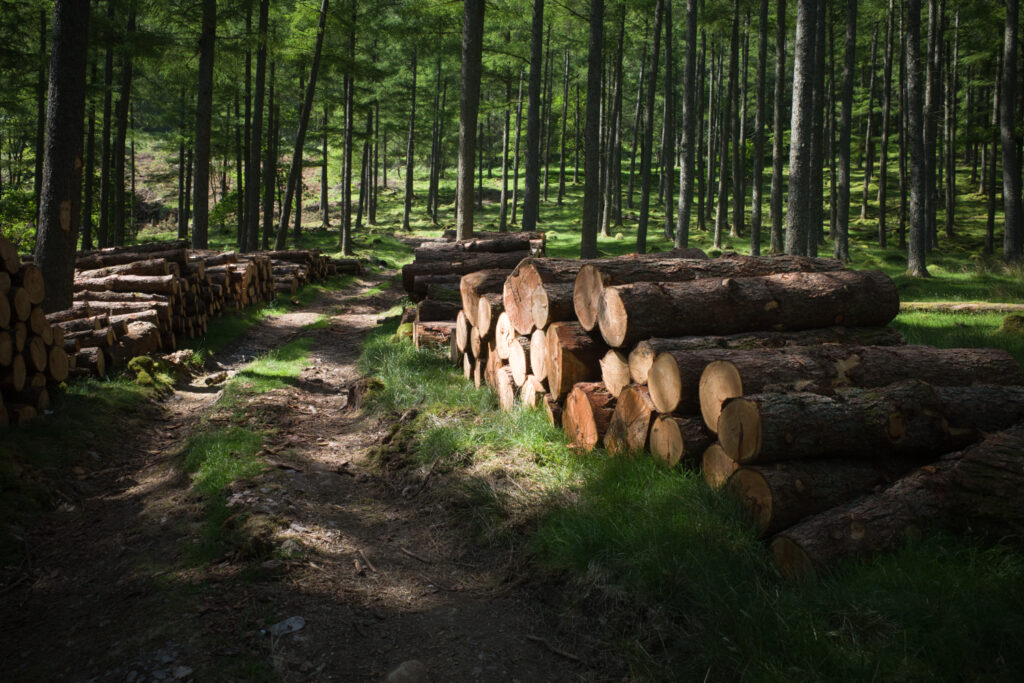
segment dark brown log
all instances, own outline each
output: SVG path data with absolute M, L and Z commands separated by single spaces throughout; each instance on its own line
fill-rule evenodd
M 471 326 L 463 311 L 460 310 L 456 318 L 456 325 L 455 329 L 456 345 L 459 351 L 464 352 L 469 349 Z
M 432 283 L 427 285 L 425 298 L 430 299 L 440 300 L 461 302 L 461 295 L 457 281 L 453 283 Z
M 606 449 L 613 454 L 627 454 L 641 451 L 647 448 L 651 424 L 656 414 L 654 405 L 650 398 L 647 387 L 639 385 L 631 385 L 623 390 L 617 399 L 615 410 L 607 431 L 604 442 Z
M 896 547 L 925 527 L 941 524 L 962 528 L 971 527 L 1000 535 L 1024 533 L 1024 520 L 1019 495 L 1024 483 L 1024 425 L 1017 425 L 1005 431 L 993 434 L 969 448 L 914 471 L 880 492 L 866 495 L 804 520 L 776 536 L 771 543 L 771 551 L 783 574 L 791 578 L 805 578 L 844 559 L 867 555 Z
M 11 278 L 10 274 L 5 271 L 7 270 L 0 270 L 0 295 L 6 295 L 10 289 L 11 285 Z
M 906 344 L 899 331 L 889 327 L 869 327 L 857 328 L 831 327 L 821 329 L 786 332 L 765 331 L 723 336 L 692 336 L 673 338 L 653 338 L 639 342 L 629 354 L 630 377 L 634 383 L 644 384 L 648 383 L 648 373 L 657 355 L 663 352 L 712 349 L 760 349 L 802 346 L 815 346 L 821 343 L 890 346 Z
M 97 330 L 109 325 L 109 316 L 106 312 L 102 314 L 73 319 L 58 323 L 61 329 L 68 333 L 91 330 Z
M 456 320 L 458 313 L 461 309 L 461 305 L 457 302 L 449 301 L 441 301 L 429 299 L 425 299 L 417 304 L 417 313 L 415 322 L 419 323 L 436 322 L 440 321 L 451 322 Z
M 557 427 L 561 427 L 563 418 L 563 412 L 562 407 L 557 398 L 549 393 L 544 395 L 544 406 L 546 415 L 550 424 Z
M 503 310 L 503 301 L 500 293 L 487 293 L 480 296 L 478 303 L 476 324 L 480 327 L 482 335 L 486 337 L 490 337 L 494 335 L 497 322 Z
M 89 279 L 102 278 L 113 275 L 123 275 L 164 276 L 172 274 L 171 265 L 178 266 L 163 259 L 148 259 L 89 270 L 78 270 L 75 275 L 77 279 Z M 199 261 L 192 268 L 203 267 L 203 262 Z M 203 274 L 196 273 L 201 277 Z
M 506 361 L 511 351 L 511 345 L 518 336 L 513 328 L 506 312 L 503 312 L 498 318 L 495 328 L 495 332 L 494 336 L 496 347 L 496 352 L 500 358 Z
M 600 360 L 608 348 L 588 333 L 577 322 L 556 322 L 547 328 L 545 341 L 547 349 L 546 360 L 547 379 L 550 392 L 559 399 L 567 394 L 579 382 L 598 381 L 601 375 Z
M 900 308 L 901 312 L 935 312 L 942 313 L 975 314 L 994 313 L 1009 314 L 1014 313 L 1019 314 L 1024 313 L 1024 304 L 1003 303 L 953 302 L 901 302 Z
M 162 323 L 170 326 L 173 319 L 171 308 L 169 304 L 160 302 L 140 301 L 107 302 L 103 301 L 90 301 L 86 302 L 75 302 L 76 308 L 83 303 L 83 309 L 94 315 L 101 312 L 106 312 L 111 315 L 122 315 L 134 312 L 142 312 L 156 309 Z
M 15 352 L 19 353 L 24 350 L 28 336 L 28 327 L 26 323 L 22 322 L 17 322 L 12 325 L 10 329 L 13 339 Z
M 627 356 L 619 350 L 611 349 L 600 359 L 602 381 L 612 396 L 617 397 L 625 387 L 631 383 L 629 364 Z
M 597 326 L 601 299 L 605 288 L 640 282 L 682 282 L 700 278 L 755 277 L 783 273 L 806 272 L 827 272 L 843 270 L 843 263 L 837 260 L 786 255 L 764 256 L 745 256 L 731 253 L 712 259 L 657 258 L 605 259 L 588 262 L 581 267 L 574 283 L 573 299 L 576 316 L 586 329 L 592 330 Z
M 500 294 L 504 285 L 505 280 L 511 271 L 507 268 L 501 268 L 472 272 L 462 276 L 459 286 L 463 311 L 474 326 L 479 326 L 478 314 L 480 298 L 486 294 Z
M 740 468 L 738 463 L 726 454 L 718 443 L 714 443 L 705 450 L 701 459 L 701 469 L 706 483 L 713 489 L 718 489 L 725 485 L 729 477 Z
M 37 305 L 42 303 L 45 292 L 45 286 L 42 273 L 36 265 L 32 264 L 23 264 L 17 271 L 11 274 L 10 279 L 12 287 L 19 287 L 24 289 L 29 298 L 30 304 Z
M 420 275 L 414 277 L 413 288 L 409 293 L 411 298 L 415 301 L 427 297 L 431 286 L 438 284 L 458 287 L 462 276 L 454 273 L 437 273 L 439 274 Z
M 0 295 L 0 329 L 5 329 L 10 326 L 12 312 L 9 298 L 7 293 Z
M 455 322 L 437 321 L 435 322 L 418 322 L 414 324 L 413 331 L 413 338 L 414 346 L 418 349 L 423 349 L 429 347 L 443 347 L 447 345 L 449 337 L 455 331 Z
M 10 424 L 23 424 L 37 417 L 38 413 L 35 407 L 31 404 L 13 403 L 8 403 L 5 407 Z
M 27 378 L 27 370 L 24 356 L 20 353 L 15 353 L 12 357 L 11 363 L 7 367 L 0 371 L 0 389 L 9 394 L 13 392 L 21 391 L 25 386 Z
M 433 262 L 408 264 L 402 268 L 403 287 L 408 291 L 413 291 L 414 279 L 418 276 L 444 274 L 450 274 L 463 275 L 482 270 L 495 269 L 508 269 L 513 268 L 524 258 L 528 257 L 528 252 L 510 252 L 497 254 L 477 254 L 467 255 L 463 259 L 450 262 Z
M 750 520 L 761 534 L 774 533 L 795 524 L 806 517 L 845 503 L 878 487 L 892 483 L 897 477 L 921 464 L 918 460 L 904 458 L 881 461 L 862 459 L 834 459 L 779 462 L 772 465 L 740 467 L 728 480 L 726 488 L 740 500 Z
M 536 328 L 541 329 L 548 327 L 551 323 L 559 321 L 571 321 L 575 319 L 573 307 L 573 292 L 572 285 L 567 283 L 540 285 L 533 291 L 531 316 Z
M 149 310 L 137 311 L 128 313 L 112 315 L 108 315 L 106 319 L 109 325 L 114 326 L 129 325 L 136 322 L 147 322 L 159 326 L 160 318 L 158 313 L 154 308 Z
M 53 341 L 52 326 L 46 318 L 41 306 L 34 306 L 27 322 L 30 333 L 41 337 L 47 345 L 52 345 Z
M 75 364 L 76 368 L 89 370 L 97 376 L 103 378 L 106 374 L 106 360 L 102 350 L 96 347 L 90 348 L 83 348 L 75 354 Z
M 108 326 L 99 330 L 67 333 L 65 337 L 66 341 L 78 340 L 82 349 L 97 347 L 104 348 L 112 346 L 116 341 L 116 337 L 112 328 Z
M 498 233 L 494 236 L 478 238 L 456 242 L 425 242 L 413 251 L 418 261 L 424 256 L 430 257 L 437 254 L 443 255 L 449 258 L 465 253 L 499 253 L 525 251 L 531 250 L 531 243 L 537 239 L 537 233 Z
M 31 314 L 32 308 L 31 298 L 27 290 L 21 287 L 12 287 L 8 294 L 8 299 L 10 307 L 9 318 L 13 321 L 27 321 Z
M 68 357 L 62 346 L 53 346 L 48 349 L 48 358 L 47 365 L 49 377 L 55 382 L 62 382 L 66 380 L 69 372 Z
M 713 443 L 713 438 L 704 427 L 702 421 L 698 416 L 658 415 L 651 426 L 650 437 L 650 449 L 652 456 L 670 467 L 674 467 L 685 458 L 689 462 L 697 464 L 702 456 Z
M 995 349 L 942 349 L 924 346 L 905 346 L 885 347 L 825 345 L 821 346 L 774 350 L 735 351 L 714 359 L 704 356 L 709 361 L 699 380 L 700 410 L 711 430 L 716 432 L 718 415 L 725 400 L 742 395 L 767 391 L 791 390 L 829 393 L 841 386 L 878 387 L 906 379 L 917 379 L 943 386 L 968 386 L 974 384 L 1024 384 L 1024 373 L 1014 358 L 1007 352 Z M 675 375 L 674 367 L 682 369 L 676 359 L 683 358 L 679 353 L 659 355 L 650 374 L 650 384 L 658 406 L 670 404 L 678 385 L 682 394 L 692 390 L 692 384 Z
M 530 348 L 530 364 L 533 375 L 540 381 L 547 381 L 547 350 L 546 331 L 543 329 L 537 329 L 530 336 L 531 341 Z
M 583 382 L 575 385 L 570 392 L 565 403 L 562 422 L 563 429 L 573 449 L 588 452 L 600 446 L 607 431 L 615 409 L 616 399 L 605 388 L 602 382 Z
M 169 296 L 155 293 L 131 292 L 97 291 L 80 291 L 75 293 L 74 297 L 75 301 L 118 302 L 134 302 L 138 303 L 143 302 L 147 303 L 151 302 L 168 304 L 171 300 Z
M 529 337 L 521 336 L 512 342 L 509 347 L 509 355 L 508 360 L 510 371 L 517 388 L 523 385 L 531 371 L 530 363 L 531 351 L 531 341 Z
M 605 288 L 598 319 L 602 335 L 612 347 L 630 346 L 641 340 L 655 336 L 678 336 L 704 334 L 722 335 L 761 330 L 795 330 L 821 328 L 835 325 L 862 326 L 883 326 L 898 314 L 899 298 L 894 282 L 880 271 L 836 271 L 824 273 L 790 273 L 749 278 L 700 279 L 679 283 L 656 283 L 644 282 Z
M 514 381 L 510 368 L 506 366 L 495 369 L 495 389 L 498 396 L 500 407 L 506 411 L 510 411 L 514 408 L 518 385 Z
M 14 352 L 14 346 L 12 337 L 9 331 L 0 328 L 0 367 L 6 367 L 10 365 Z
M 134 292 L 163 294 L 172 296 L 180 292 L 179 278 L 172 275 L 158 276 L 114 275 L 109 277 L 90 279 L 76 279 L 74 285 L 76 291 L 88 290 L 95 291 Z
M 42 338 L 38 336 L 32 335 L 28 338 L 23 354 L 25 359 L 28 372 L 45 372 L 48 359 L 48 347 Z
M 188 259 L 186 250 L 174 248 L 146 252 L 138 251 L 103 254 L 90 254 L 80 255 L 76 260 L 76 268 L 85 270 L 102 268 L 131 263 L 144 260 L 161 259 L 178 264 L 182 268 L 187 267 Z
M 2 267 L 9 273 L 17 273 L 21 265 L 21 261 L 16 248 L 7 238 L 0 236 L 0 267 Z

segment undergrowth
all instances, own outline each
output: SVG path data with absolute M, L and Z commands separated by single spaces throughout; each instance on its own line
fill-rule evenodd
M 395 334 L 395 324 L 380 328 L 366 343 L 359 367 L 382 382 L 368 398 L 371 409 L 397 413 L 418 411 L 378 455 L 386 467 L 401 459 L 411 466 L 440 468 L 461 496 L 452 501 L 493 541 L 527 548 L 535 569 L 566 582 L 565 614 L 602 625 L 597 637 L 616 649 L 637 679 L 706 680 L 912 680 L 1011 679 L 1024 663 L 1024 652 L 1015 642 L 1024 625 L 1024 552 L 935 530 L 893 553 L 847 564 L 802 584 L 784 581 L 733 500 L 708 488 L 698 472 L 666 469 L 646 457 L 610 459 L 603 451 L 577 456 L 540 411 L 521 407 L 503 413 L 490 389 L 475 390 L 439 354 L 419 353 Z

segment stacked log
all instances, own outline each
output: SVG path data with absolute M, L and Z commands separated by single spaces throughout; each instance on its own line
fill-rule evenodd
M 65 349 L 65 333 L 45 317 L 41 304 L 45 295 L 45 285 L 41 271 L 33 263 L 23 263 L 12 243 L 0 236 L 0 426 L 22 423 L 49 409 L 50 388 L 66 380 L 69 374 L 69 359 Z
M 647 451 L 666 466 L 700 467 L 708 484 L 736 496 L 760 534 L 775 538 L 771 550 L 785 573 L 798 574 L 849 555 L 890 545 L 907 523 L 884 523 L 884 506 L 919 525 L 940 508 L 946 520 L 979 520 L 1000 532 L 1024 528 L 1006 485 L 990 511 L 975 515 L 986 478 L 1019 484 L 1024 468 L 1020 447 L 1012 465 L 1002 440 L 1017 444 L 1024 435 L 987 436 L 1024 423 L 1024 372 L 1008 353 L 991 349 L 944 349 L 908 345 L 888 324 L 900 310 L 897 289 L 884 273 L 848 271 L 831 259 L 727 256 L 707 260 L 688 254 L 577 261 L 529 257 L 504 278 L 500 303 L 493 292 L 501 272 L 478 272 L 461 278 L 454 361 L 480 384 L 491 383 L 505 409 L 516 402 L 544 408 L 550 420 L 562 426 L 571 447 L 585 453 L 601 446 L 612 455 Z M 954 505 L 918 482 L 955 468 L 965 482 Z M 911 513 L 897 498 L 906 491 L 915 496 L 927 488 L 930 497 Z M 942 456 L 973 445 L 984 457 Z M 952 488 L 953 474 L 942 474 L 943 487 Z M 1006 481 L 1000 467 L 1015 473 Z

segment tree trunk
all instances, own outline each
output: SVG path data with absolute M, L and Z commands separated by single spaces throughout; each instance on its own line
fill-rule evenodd
M 684 65 L 683 84 L 681 157 L 679 182 L 680 188 L 674 243 L 676 248 L 684 248 L 688 246 L 691 208 L 693 203 L 695 160 L 699 145 L 699 138 L 696 131 L 699 114 L 697 107 L 696 87 L 697 37 L 697 0 L 686 0 L 686 51 Z
M 796 33 L 794 51 L 794 70 L 792 92 L 792 111 L 788 198 L 785 243 L 786 252 L 790 254 L 807 255 L 808 234 L 811 229 L 811 174 L 812 170 L 811 145 L 813 122 L 813 87 L 815 56 L 815 28 L 817 21 L 817 0 L 798 0 Z
M 214 59 L 217 17 L 216 0 L 203 0 L 203 10 L 202 29 L 199 42 L 199 70 L 196 113 L 196 130 L 194 144 L 194 219 L 192 235 L 192 247 L 198 249 L 204 249 L 208 247 L 210 146 L 213 93 Z
M 501 186 L 498 227 L 498 232 L 506 232 L 508 228 L 508 177 L 509 155 L 509 142 L 511 113 L 508 107 L 511 91 L 510 85 L 506 83 L 506 106 L 503 113 L 503 119 L 501 149 Z
M 777 18 L 775 40 L 775 75 L 773 105 L 773 158 L 770 203 L 771 222 L 770 251 L 775 254 L 784 252 L 782 197 L 783 193 L 783 170 L 785 149 L 784 144 L 784 108 L 786 41 L 786 0 L 778 0 L 776 7 Z
M 894 0 L 889 0 L 889 6 L 887 16 L 883 73 L 882 126 L 879 162 L 878 191 L 877 201 L 878 205 L 878 244 L 883 249 L 887 247 L 888 228 L 886 223 L 887 211 L 887 192 L 888 174 L 887 170 L 889 147 L 890 113 L 891 107 L 893 44 L 894 20 Z
M 456 218 L 458 239 L 467 239 L 473 235 L 474 189 L 473 185 L 477 127 L 482 66 L 481 62 L 484 25 L 484 0 L 466 0 L 462 36 L 462 74 L 460 100 L 460 110 L 457 214 Z
M 616 160 L 621 158 L 621 144 L 623 57 L 625 22 L 625 7 L 621 6 L 619 16 L 619 26 L 613 80 L 612 107 L 611 119 L 605 157 L 607 171 L 604 175 L 603 193 L 604 203 L 601 218 L 601 235 L 605 237 L 610 236 L 611 225 L 615 220 L 616 203 L 621 203 L 621 193 L 618 186 L 621 182 L 621 170 L 617 168 Z
M 261 172 L 260 165 L 262 156 L 264 99 L 266 75 L 267 47 L 267 38 L 269 15 L 269 0 L 261 0 L 259 9 L 258 30 L 258 39 L 254 106 L 250 140 L 247 146 L 249 153 L 246 170 L 244 223 L 246 227 L 243 243 L 243 251 L 256 251 L 259 246 L 260 220 L 260 192 Z M 263 172 L 270 173 L 269 169 Z
M 631 154 L 627 200 L 627 208 L 632 210 L 634 206 L 635 169 L 638 144 L 641 139 L 643 129 L 641 119 L 644 88 L 646 74 L 645 70 L 647 65 L 647 48 L 645 42 L 638 80 L 636 104 L 634 114 L 633 138 L 631 148 Z
M 996 198 L 996 169 L 997 149 L 999 148 L 1001 132 L 999 124 L 1001 76 L 1000 60 L 997 55 L 995 67 L 996 77 L 992 89 L 992 108 L 990 126 L 990 151 L 988 155 L 988 167 L 986 192 L 987 196 L 987 211 L 986 232 L 984 246 L 984 253 L 990 255 L 994 253 L 994 241 Z
M 43 171 L 43 162 L 45 154 L 46 100 L 47 82 L 47 15 L 45 9 L 40 9 L 39 48 L 37 59 L 36 108 L 35 160 L 35 167 L 33 177 L 34 218 L 38 227 Z
M 440 120 L 441 116 L 440 99 L 442 88 L 442 79 L 441 60 L 438 56 L 436 71 L 436 82 L 434 94 L 433 117 L 429 177 L 428 184 L 427 209 L 433 224 L 437 224 L 436 198 L 438 190 L 438 180 L 437 173 L 440 163 Z M 377 124 L 379 129 L 379 103 L 378 101 Z M 376 154 L 375 156 L 375 168 L 376 166 Z
M 845 41 L 840 129 L 838 180 L 838 197 L 837 220 L 833 236 L 834 240 L 834 257 L 847 263 L 850 259 L 849 247 L 850 197 L 851 192 L 850 163 L 853 92 L 853 82 L 856 57 L 856 38 L 857 0 L 847 0 L 846 35 Z
M 907 91 L 907 116 L 906 129 L 910 162 L 910 195 L 908 216 L 909 230 L 908 273 L 911 277 L 929 277 L 925 261 L 927 245 L 926 206 L 926 196 L 929 191 L 927 183 L 925 149 L 925 123 L 922 105 L 922 89 L 919 51 L 920 29 L 920 0 L 906 0 L 906 27 L 904 53 L 906 69 L 905 79 Z
M 49 72 L 51 76 L 47 97 L 46 136 L 35 261 L 46 282 L 44 310 L 49 312 L 71 308 L 75 250 L 81 217 L 82 132 L 84 120 L 89 14 L 88 4 L 69 0 L 55 0 L 52 18 L 53 33 Z
M 90 104 L 87 116 L 88 124 L 88 130 L 86 138 L 85 187 L 84 191 L 81 246 L 82 250 L 91 250 L 93 246 L 93 202 L 95 175 L 95 101 Z M 97 78 L 95 61 L 92 61 L 92 74 L 90 78 L 90 84 L 95 87 Z
M 274 192 L 277 175 L 279 124 L 275 98 L 276 64 L 271 60 L 270 69 L 270 78 L 267 111 L 268 109 L 267 136 L 262 176 L 263 184 L 262 211 L 262 246 L 264 250 L 269 249 L 269 241 L 274 228 Z
M 665 61 L 663 127 L 661 162 L 663 168 L 664 188 L 663 196 L 665 213 L 663 231 L 665 239 L 674 241 L 674 230 L 673 205 L 674 199 L 675 141 L 673 87 L 674 83 L 672 46 L 672 27 L 671 0 L 665 0 Z
M 646 243 L 650 209 L 650 180 L 653 139 L 655 97 L 657 85 L 657 78 L 664 0 L 657 0 L 655 7 L 652 58 L 644 112 L 645 121 L 641 151 L 640 173 L 641 187 L 641 201 L 638 222 L 636 252 L 640 254 L 646 253 Z
M 302 154 L 315 92 L 327 18 L 328 0 L 322 0 L 319 15 L 319 21 L 308 82 L 300 111 L 293 156 L 285 193 L 275 247 L 280 250 L 285 248 L 289 222 L 292 199 L 295 198 L 296 212 L 302 212 Z M 349 116 L 345 125 L 352 126 L 351 117 Z M 349 168 L 349 175 L 346 181 L 351 179 L 351 168 Z M 343 249 L 343 253 L 348 254 L 351 249 Z M 345 210 L 350 213 L 350 204 Z M 295 234 L 296 242 L 299 234 Z
M 406 159 L 406 170 L 402 230 L 411 232 L 410 217 L 412 209 L 415 129 L 416 103 L 417 59 L 417 50 L 414 44 L 412 54 L 411 68 L 412 72 L 412 82 L 410 94 L 409 124 Z
M 876 22 L 872 36 L 868 93 L 868 109 L 865 119 L 865 151 L 863 157 L 864 178 L 861 201 L 860 221 L 867 221 L 867 208 L 869 188 L 873 172 L 874 157 L 873 134 L 873 120 L 875 96 L 875 90 L 874 86 L 876 66 L 878 27 Z
M 1013 94 L 1017 92 L 1017 37 L 1019 6 L 1018 0 L 1006 0 L 1006 16 L 1003 52 L 1002 94 L 1000 124 L 1003 176 L 1003 198 L 1005 222 L 1003 253 L 1003 260 L 1010 262 L 1020 262 L 1024 257 L 1024 211 L 1022 207 L 1020 165 L 1016 143 L 1016 103 Z
M 586 106 L 584 191 L 581 246 L 580 257 L 586 259 L 597 258 L 597 236 L 601 219 L 600 202 L 600 127 L 601 75 L 604 13 L 604 0 L 591 0 Z
M 523 74 L 520 70 L 516 109 L 515 128 L 515 138 L 513 160 L 513 184 L 511 200 L 511 212 L 510 225 L 515 225 L 516 223 L 519 189 L 520 147 L 521 127 L 521 121 L 523 98 L 522 99 L 523 87 Z
M 740 78 L 738 70 L 740 65 L 739 30 L 739 0 L 734 0 L 733 34 L 731 41 L 729 98 L 736 105 L 736 115 L 732 117 L 729 125 L 732 148 L 732 163 L 731 176 L 733 195 L 733 218 L 729 233 L 733 237 L 742 236 L 744 227 L 744 189 L 745 145 L 742 135 L 744 129 L 741 123 L 745 114 L 743 100 L 744 93 L 740 93 Z M 744 78 L 747 71 L 744 67 Z
M 543 28 L 544 0 L 533 0 L 533 8 L 530 45 L 530 66 L 528 88 L 526 163 L 524 183 L 523 213 L 521 226 L 524 231 L 535 231 L 539 212 L 540 186 L 540 154 L 541 132 L 540 127 L 541 85 L 543 70 Z
M 550 158 L 551 131 L 552 85 L 553 78 L 552 73 L 552 63 L 550 47 L 551 27 L 549 22 L 546 35 L 544 61 L 545 65 L 543 103 L 541 129 L 541 138 L 543 146 L 542 153 L 543 187 L 542 191 L 543 199 L 547 203 L 548 197 Z
M 765 83 L 767 60 L 768 0 L 761 0 L 759 21 L 758 64 L 756 87 L 756 101 L 751 198 L 751 218 L 750 255 L 760 255 L 760 248 L 762 225 L 762 203 L 765 109 Z
M 946 147 L 945 159 L 946 163 L 945 204 L 945 213 L 944 232 L 947 239 L 953 239 L 954 232 L 956 189 L 956 121 L 958 78 L 959 40 L 959 11 L 955 13 L 953 45 L 951 63 L 947 63 L 947 79 L 944 124 Z
M 557 203 L 560 207 L 563 202 L 565 191 L 566 158 L 565 147 L 568 107 L 569 59 L 569 50 L 566 50 L 564 60 L 563 87 L 563 95 L 561 123 L 560 149 L 559 160 L 560 167 L 559 178 L 559 186 Z
M 824 221 L 822 201 L 820 200 L 824 195 L 824 130 L 826 52 L 827 14 L 826 0 L 818 0 L 816 13 L 815 46 L 815 58 L 811 73 L 813 81 L 811 144 L 810 153 L 811 165 L 810 178 L 809 213 L 810 219 L 807 234 L 807 256 L 817 256 L 819 245 L 824 242 Z
M 326 104 L 323 108 L 321 138 L 321 163 L 320 196 L 321 228 L 325 231 L 330 228 L 329 199 L 328 162 L 328 133 L 329 121 L 328 112 Z M 368 173 L 364 172 L 364 177 L 368 179 L 371 190 L 373 185 Z M 370 130 L 370 144 L 372 144 L 372 130 Z
M 120 92 L 115 114 L 117 128 L 112 152 L 114 177 L 113 182 L 113 243 L 119 246 L 124 245 L 126 217 L 125 210 L 125 197 L 126 181 L 125 158 L 132 84 L 133 66 L 131 54 L 126 52 L 122 58 Z M 132 40 L 135 31 L 136 21 L 135 7 L 133 2 L 130 6 L 127 28 L 126 41 Z
M 826 273 L 795 272 L 761 277 L 710 278 L 677 283 L 637 283 L 605 289 L 598 320 L 601 334 L 611 347 L 622 348 L 656 335 L 725 334 L 769 329 L 780 330 L 812 329 L 839 324 L 854 326 L 885 325 L 897 315 L 899 306 L 898 293 L 891 279 L 877 271 L 838 271 Z M 708 317 L 707 310 L 716 310 L 717 316 Z
M 923 162 L 925 194 L 923 198 L 924 214 L 924 250 L 928 251 L 935 246 L 936 194 L 937 162 L 936 133 L 939 95 L 938 91 L 941 60 L 939 53 L 941 26 L 941 18 L 937 0 L 928 0 L 927 49 L 925 71 L 923 118 L 924 151 Z

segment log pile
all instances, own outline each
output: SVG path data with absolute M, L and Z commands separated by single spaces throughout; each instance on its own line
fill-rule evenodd
M 1008 444 L 1024 439 L 1024 372 L 1011 355 L 995 349 L 945 349 L 908 345 L 888 324 L 901 308 L 895 284 L 883 273 L 846 270 L 837 260 L 800 257 L 749 257 L 731 254 L 711 259 L 685 253 L 580 261 L 527 257 L 504 278 L 500 303 L 492 291 L 503 271 L 492 269 L 461 276 L 461 304 L 450 342 L 450 357 L 478 387 L 485 382 L 495 389 L 501 406 L 543 406 L 552 423 L 563 427 L 571 447 L 584 452 L 603 446 L 611 455 L 647 452 L 669 466 L 701 467 L 708 484 L 738 497 L 758 531 L 769 540 L 782 572 L 796 576 L 846 557 L 891 546 L 908 527 L 938 522 L 970 524 L 987 476 L 1002 494 L 978 523 L 1003 533 L 1018 533 L 1024 525 L 1009 492 L 1024 476 L 1024 450 L 1007 466 Z M 909 503 L 893 502 L 910 490 L 917 498 Z M 884 523 L 887 504 L 900 519 Z M 1009 479 L 998 474 L 1009 466 L 1014 473 Z M 1000 524 L 997 512 L 1008 509 Z
M 0 427 L 24 422 L 47 410 L 50 402 L 50 388 L 68 378 L 70 362 L 64 348 L 66 342 L 64 330 L 47 319 L 41 306 L 46 291 L 42 274 L 34 264 L 22 262 L 14 246 L 6 238 L 0 237 Z

